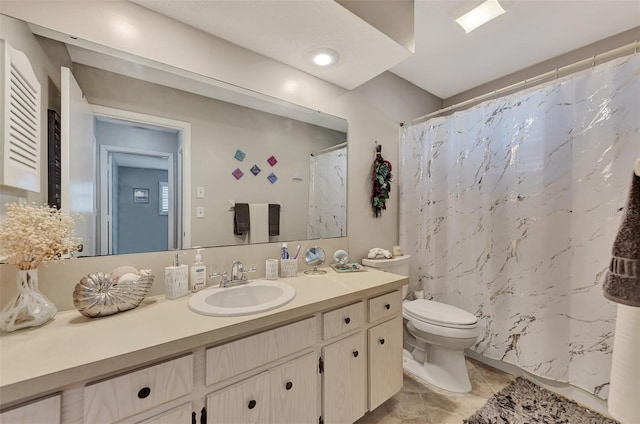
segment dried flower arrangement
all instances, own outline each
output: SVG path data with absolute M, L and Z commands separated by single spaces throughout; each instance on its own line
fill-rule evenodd
M 21 270 L 36 269 L 41 263 L 46 262 L 58 261 L 65 255 L 77 250 L 82 239 L 75 238 L 75 225 L 73 219 L 55 208 L 45 205 L 6 203 L 7 217 L 0 225 L 0 255 L 7 255 L 7 263 L 14 264 Z

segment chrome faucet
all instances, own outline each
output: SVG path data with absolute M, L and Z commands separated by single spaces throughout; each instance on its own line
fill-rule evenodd
M 230 280 L 227 277 L 227 272 L 218 273 L 214 273 L 210 275 L 211 278 L 219 276 L 223 276 L 222 277 L 219 287 L 230 287 L 238 285 L 245 284 L 249 282 L 247 275 L 247 273 L 252 272 L 256 272 L 256 268 L 254 267 L 247 269 L 244 268 L 242 262 L 238 261 L 234 261 L 232 265 L 231 276 Z
M 235 282 L 242 279 L 243 276 L 246 277 L 246 275 L 244 272 L 244 267 L 241 261 L 234 261 L 232 265 L 231 276 L 231 282 Z

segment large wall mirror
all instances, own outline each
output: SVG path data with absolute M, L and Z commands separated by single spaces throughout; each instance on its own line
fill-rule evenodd
M 52 109 L 59 115 L 62 128 L 62 208 L 85 216 L 76 226 L 84 243 L 84 256 L 158 251 L 199 246 L 208 247 L 346 236 L 347 124 L 345 120 L 232 86 L 181 70 L 128 55 L 1 15 L 0 36 L 15 48 L 24 52 L 45 81 L 43 114 Z M 47 160 L 44 154 L 42 163 L 44 178 L 40 195 L 47 202 Z M 250 231 L 242 233 L 233 226 L 248 219 Z M 43 128 L 43 145 L 47 144 L 46 124 Z

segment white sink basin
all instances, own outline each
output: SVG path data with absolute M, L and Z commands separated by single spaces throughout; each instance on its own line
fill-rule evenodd
M 189 301 L 189 308 L 195 312 L 205 315 L 216 316 L 232 316 L 247 315 L 274 309 L 287 303 L 295 297 L 295 290 L 290 285 L 276 281 L 258 280 L 253 280 L 246 284 L 225 288 L 216 287 L 203 290 L 194 294 Z

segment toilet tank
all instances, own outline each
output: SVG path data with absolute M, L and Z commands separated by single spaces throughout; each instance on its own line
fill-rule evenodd
M 410 276 L 410 255 L 403 255 L 401 256 L 397 256 L 390 259 L 382 258 L 384 259 L 372 259 L 366 258 L 362 259 L 362 264 L 368 267 L 376 268 L 386 272 L 389 272 L 403 276 Z M 408 291 L 408 285 L 404 285 L 402 288 L 402 299 L 406 298 Z
M 390 259 L 367 259 L 369 258 L 362 259 L 362 264 L 366 266 L 379 269 L 383 271 L 390 272 L 400 275 L 405 276 L 409 276 L 410 270 L 410 255 L 404 255 L 400 256 L 397 256 Z

